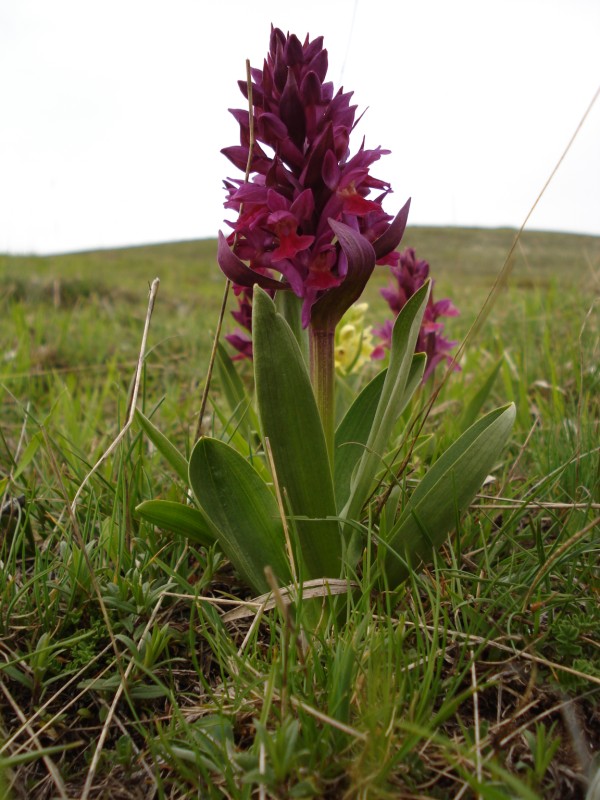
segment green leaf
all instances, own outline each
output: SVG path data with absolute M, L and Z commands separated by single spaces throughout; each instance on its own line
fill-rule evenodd
M 190 484 L 205 516 L 209 520 L 221 547 L 243 579 L 258 593 L 266 592 L 269 588 L 264 573 L 265 566 L 269 565 L 281 583 L 290 583 L 290 567 L 286 555 L 284 533 L 275 497 L 251 465 L 231 447 L 218 439 L 203 437 L 195 446 L 190 459 L 189 476 Z
M 216 539 L 214 533 L 200 511 L 194 507 L 173 501 L 159 500 L 150 500 L 141 503 L 135 509 L 138 516 L 156 526 L 187 538 L 207 547 L 213 544 Z
M 337 428 L 335 436 L 334 480 L 337 507 L 341 511 L 349 499 L 352 474 L 364 452 L 380 399 L 387 372 L 383 370 L 361 391 Z M 421 381 L 425 370 L 426 354 L 420 353 L 413 356 L 409 374 L 402 398 L 392 398 L 393 402 L 398 400 L 394 415 L 397 420 L 403 412 Z
M 342 541 L 337 520 L 325 518 L 337 516 L 331 471 L 322 425 L 307 370 L 297 342 L 288 324 L 276 311 L 274 303 L 264 291 L 255 285 L 253 305 L 253 330 L 255 381 L 259 413 L 263 434 L 269 440 L 278 482 L 292 515 L 309 519 L 298 519 L 295 523 L 305 569 L 304 579 L 341 576 Z
M 245 437 L 235 425 L 235 421 L 227 417 L 222 411 L 217 404 L 213 403 L 212 406 L 215 416 L 221 423 L 223 428 L 223 432 L 219 438 L 229 444 L 246 459 L 250 462 L 265 482 L 271 482 L 271 477 L 270 473 L 264 462 L 264 454 L 259 455 L 253 446 L 252 441 Z M 255 430 L 258 432 L 258 422 Z
M 188 476 L 188 463 L 184 456 L 177 449 L 143 413 L 136 409 L 135 413 L 135 417 L 138 423 L 146 435 L 173 468 L 179 477 L 187 484 Z
M 338 509 L 343 509 L 349 495 L 351 478 L 354 468 L 362 456 L 380 398 L 387 371 L 385 368 L 363 388 L 354 401 L 338 426 L 335 433 L 334 456 L 334 476 L 335 496 Z
M 16 481 L 33 460 L 39 448 L 43 441 L 43 436 L 41 432 L 34 434 L 22 454 L 17 467 L 12 477 L 12 481 Z
M 377 408 L 362 456 L 352 480 L 350 495 L 341 515 L 345 519 L 352 521 L 358 518 L 371 490 L 373 479 L 381 463 L 381 459 L 389 445 L 389 441 L 398 418 L 398 410 L 405 398 L 407 386 L 414 391 L 420 379 L 416 380 L 417 370 L 425 366 L 418 360 L 414 366 L 413 356 L 424 312 L 428 301 L 430 290 L 429 279 L 409 300 L 396 319 L 392 334 L 392 344 L 389 365 Z M 351 558 L 359 553 L 351 552 Z M 411 367 L 413 372 L 410 384 Z M 356 550 L 355 544 L 351 549 Z
M 252 405 L 252 401 L 231 359 L 222 344 L 218 343 L 216 362 L 219 374 L 220 383 L 231 412 L 242 427 L 246 436 L 250 435 L 253 430 L 258 431 L 258 420 Z
M 413 569 L 422 561 L 431 557 L 432 549 L 438 547 L 456 524 L 457 518 L 469 505 L 494 465 L 506 444 L 513 426 L 516 411 L 513 403 L 491 412 L 468 429 L 434 464 L 412 494 L 400 518 L 390 531 L 387 541 L 389 551 L 385 557 L 385 568 L 390 587 L 396 585 L 408 575 L 407 565 Z
M 274 302 L 277 310 L 289 325 L 298 343 L 306 365 L 309 363 L 309 346 L 307 330 L 302 327 L 302 299 L 296 296 L 293 292 L 287 291 L 282 291 L 276 293 Z

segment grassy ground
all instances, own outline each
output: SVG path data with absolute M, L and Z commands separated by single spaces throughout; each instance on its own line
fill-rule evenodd
M 599 534 L 600 497 L 599 238 L 528 232 L 515 251 L 512 277 L 456 372 L 442 389 L 426 427 L 440 446 L 456 437 L 471 399 L 502 357 L 488 406 L 515 400 L 519 415 L 510 448 L 436 562 L 393 594 L 372 592 L 367 561 L 361 570 L 364 591 L 348 598 L 347 618 L 312 640 L 301 637 L 301 624 L 274 611 L 228 624 L 221 615 L 247 594 L 220 554 L 166 534 L 136 519 L 135 505 L 151 497 L 182 499 L 185 490 L 135 427 L 86 485 L 73 515 L 69 505 L 89 469 L 115 438 L 124 422 L 146 308 L 147 284 L 158 274 L 161 284 L 151 330 L 140 404 L 184 452 L 190 452 L 223 281 L 215 265 L 215 242 L 206 241 L 51 257 L 0 258 L 0 498 L 0 798 L 57 798 L 328 797 L 333 798 L 584 797 L 600 745 Z M 408 231 L 405 242 L 432 263 L 436 297 L 451 295 L 463 314 L 446 325 L 452 339 L 465 335 L 510 248 L 515 232 L 426 228 Z M 367 291 L 372 322 L 385 317 L 380 274 Z M 440 448 L 429 445 L 417 451 L 416 469 L 424 469 Z

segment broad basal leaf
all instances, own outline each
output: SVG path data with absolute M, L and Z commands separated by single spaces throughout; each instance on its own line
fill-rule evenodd
M 195 446 L 190 459 L 189 481 L 205 517 L 209 522 L 222 549 L 245 581 L 259 594 L 269 589 L 264 573 L 265 566 L 269 565 L 281 583 L 286 584 L 290 579 L 290 568 L 286 553 L 283 529 L 275 497 L 251 465 L 231 447 L 218 439 L 203 437 Z
M 304 578 L 337 577 L 341 574 L 342 542 L 338 523 L 332 519 L 336 514 L 332 477 L 323 430 L 307 370 L 297 342 L 288 324 L 276 311 L 274 303 L 264 291 L 255 286 L 253 305 L 253 332 L 255 381 L 260 420 L 263 434 L 269 440 L 279 485 L 293 516 L 304 517 L 295 522 L 305 569 Z

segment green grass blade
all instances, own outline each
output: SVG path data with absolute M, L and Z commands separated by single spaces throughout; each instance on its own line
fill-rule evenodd
M 336 510 L 332 477 L 323 429 L 305 363 L 297 342 L 288 324 L 276 311 L 274 304 L 265 292 L 255 286 L 253 308 L 254 362 L 257 399 L 263 434 L 269 439 L 279 485 L 287 497 L 290 510 L 294 516 L 310 518 L 296 521 L 300 546 L 305 568 L 305 578 L 339 577 L 341 572 L 342 542 L 338 523 L 325 517 L 335 517 Z
M 189 482 L 206 517 L 214 527 L 216 536 L 224 552 L 245 581 L 258 593 L 266 592 L 269 588 L 264 573 L 265 566 L 269 565 L 282 583 L 288 583 L 290 578 L 290 567 L 286 557 L 284 533 L 275 497 L 251 465 L 231 447 L 218 439 L 203 437 L 195 446 L 190 459 Z
M 482 408 L 489 396 L 504 361 L 502 356 L 496 363 L 488 375 L 479 389 L 469 402 L 465 409 L 460 421 L 460 430 L 464 431 L 474 423 Z
M 156 526 L 187 538 L 207 547 L 216 541 L 214 533 L 199 510 L 191 506 L 172 501 L 160 500 L 150 500 L 141 503 L 135 509 L 138 516 Z
M 401 555 L 413 567 L 431 555 L 432 549 L 438 547 L 455 525 L 457 518 L 467 507 L 491 470 L 507 442 L 515 420 L 515 406 L 511 404 L 491 412 L 472 426 L 437 460 L 411 496 L 400 518 L 390 531 L 388 542 L 390 548 Z M 384 562 L 389 585 L 393 586 L 407 576 L 406 566 L 389 552 Z

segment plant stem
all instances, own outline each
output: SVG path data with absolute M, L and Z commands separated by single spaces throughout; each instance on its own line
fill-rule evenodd
M 322 329 L 314 329 L 311 325 L 309 334 L 310 346 L 310 374 L 316 400 L 324 431 L 326 443 L 330 461 L 333 461 L 334 435 L 334 389 L 335 377 L 334 354 L 334 330 Z

